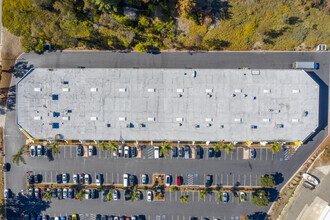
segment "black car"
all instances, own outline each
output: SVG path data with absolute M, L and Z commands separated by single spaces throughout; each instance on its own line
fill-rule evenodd
M 57 196 L 59 200 L 62 199 L 63 199 L 63 189 L 61 188 L 60 187 L 57 191 Z
M 210 157 L 214 157 L 214 148 L 208 148 L 208 155 L 209 159 Z
M 68 192 L 68 197 L 69 199 L 73 199 L 74 197 L 74 190 L 73 189 L 69 189 Z
M 79 157 L 83 156 L 83 147 L 82 146 L 78 146 L 77 149 L 77 156 Z
M 130 150 L 131 157 L 136 157 L 137 156 L 137 152 L 136 147 L 131 147 Z
M 205 187 L 210 187 L 212 185 L 213 177 L 212 175 L 207 175 L 206 178 L 205 183 Z
M 184 151 L 183 147 L 179 147 L 178 151 L 178 155 L 180 158 L 184 157 Z
M 130 175 L 129 180 L 129 184 L 130 186 L 134 186 L 136 182 L 136 176 L 134 175 Z
M 58 174 L 57 177 L 57 184 L 61 184 L 62 182 L 62 174 Z
M 40 183 L 41 181 L 41 175 L 40 174 L 36 174 L 35 176 L 34 174 L 34 183 Z
M 35 176 L 31 175 L 29 177 L 29 184 L 33 184 L 34 182 L 34 177 Z
M 101 220 L 107 220 L 109 218 L 105 215 L 102 215 L 101 218 Z
M 127 218 L 125 216 L 121 216 L 120 219 L 121 220 L 125 220 Z
M 172 147 L 172 157 L 177 157 L 177 147 Z
M 96 216 L 96 220 L 101 220 L 101 215 L 99 214 L 97 215 Z
M 6 172 L 10 171 L 10 164 L 8 163 L 4 163 L 3 166 L 3 171 Z
M 139 215 L 138 218 L 138 220 L 145 220 L 145 216 L 143 215 Z
M 201 157 L 202 152 L 202 148 L 199 146 L 198 145 L 195 149 L 196 157 L 195 159 L 200 159 Z
M 125 199 L 126 201 L 131 199 L 131 195 L 130 190 L 125 190 L 124 195 L 125 193 Z
M 97 191 L 94 189 L 92 189 L 91 192 L 90 197 L 91 195 L 91 199 L 96 199 L 97 197 Z

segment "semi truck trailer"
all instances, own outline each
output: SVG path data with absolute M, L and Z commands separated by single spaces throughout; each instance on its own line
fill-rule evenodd
M 297 69 L 317 69 L 319 68 L 319 64 L 314 62 L 294 62 L 293 65 L 294 68 Z

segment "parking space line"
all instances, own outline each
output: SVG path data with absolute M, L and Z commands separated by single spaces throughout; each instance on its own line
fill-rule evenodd
M 119 184 L 120 184 L 119 173 L 117 173 L 117 179 L 116 183 Z
M 244 186 L 246 186 L 246 175 L 244 173 Z
M 70 151 L 70 158 L 73 158 L 72 153 L 72 146 L 69 147 Z
M 252 178 L 250 173 L 250 185 L 248 186 L 252 186 Z
M 227 187 L 229 184 L 229 177 L 227 173 Z
M 215 176 L 215 184 L 212 185 L 217 185 L 217 173 Z
M 221 173 L 221 183 L 219 184 L 223 185 L 223 175 Z
M 194 190 L 192 193 L 192 199 L 194 202 Z
M 258 175 L 256 175 L 256 186 L 258 186 Z
M 114 185 L 113 173 L 111 173 L 111 181 Z
M 209 196 L 209 200 L 211 203 L 212 195 L 213 194 L 210 194 Z
M 106 149 L 105 153 L 105 157 L 103 158 L 107 159 L 108 155 L 107 156 L 108 151 Z
M 224 149 L 225 161 L 227 159 L 227 155 L 225 150 Z
M 274 154 L 271 153 L 271 157 L 273 161 L 274 158 Z
M 231 152 L 231 159 L 232 161 L 233 152 Z
M 266 161 L 267 159 L 268 151 L 266 149 Z
M 176 190 L 175 195 L 175 201 L 177 201 L 177 196 L 178 198 L 177 192 Z
M 236 158 L 238 161 L 238 157 L 240 148 L 236 148 L 237 150 L 237 158 Z
M 233 185 L 235 185 L 234 176 L 236 175 L 233 175 Z

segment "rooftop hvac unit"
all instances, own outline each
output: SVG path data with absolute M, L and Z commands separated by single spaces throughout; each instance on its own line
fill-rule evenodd
M 34 120 L 42 120 L 42 116 L 36 116 L 35 115 Z
M 62 88 L 62 91 L 65 92 L 69 92 L 71 90 L 68 88 Z
M 238 123 L 241 123 L 242 122 L 242 118 L 235 118 L 234 121 Z
M 154 88 L 150 88 L 149 87 L 148 92 L 152 93 L 156 91 L 156 89 Z
M 126 117 L 119 117 L 119 121 L 126 121 Z
M 272 93 L 271 92 L 271 90 L 269 89 L 265 89 L 264 88 L 263 93 L 268 94 Z
M 176 118 L 177 123 L 178 122 L 180 122 L 184 121 L 184 118 Z
M 205 92 L 208 93 L 212 93 L 213 91 L 213 89 L 206 89 Z
M 34 91 L 37 92 L 41 92 L 42 90 L 42 88 L 34 88 Z
M 260 75 L 260 71 L 258 70 L 254 70 L 253 72 L 252 70 L 252 75 Z
M 89 119 L 93 121 L 99 120 L 97 119 L 99 118 L 94 116 Z
M 293 89 L 292 92 L 293 93 L 295 94 L 300 93 L 300 90 L 298 89 Z
M 208 122 L 212 122 L 213 120 L 213 118 L 205 118 L 205 121 Z
M 126 92 L 128 90 L 125 88 L 119 88 L 119 92 Z
M 98 88 L 91 88 L 90 91 L 93 92 L 97 92 L 98 90 Z
M 66 120 L 64 121 L 70 120 L 70 116 L 65 116 L 61 118 L 63 119 L 61 120 Z
M 184 91 L 184 89 L 177 89 L 178 94 L 179 93 L 183 93 Z
M 242 93 L 242 89 L 235 89 L 235 93 Z
M 265 118 L 264 117 L 263 122 L 270 122 L 270 119 L 269 118 Z
M 298 119 L 294 118 L 296 119 L 292 119 L 293 124 L 294 123 L 298 123 L 299 121 L 299 119 Z
M 148 117 L 148 121 L 155 121 L 155 117 Z

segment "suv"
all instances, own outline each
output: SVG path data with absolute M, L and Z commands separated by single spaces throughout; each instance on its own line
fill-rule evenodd
M 201 157 L 202 152 L 202 148 L 199 146 L 198 145 L 195 149 L 195 155 L 196 153 L 195 157 L 196 159 L 200 159 Z
M 91 145 L 89 145 L 89 156 L 93 156 L 94 154 L 94 147 Z
M 69 175 L 67 173 L 63 173 L 65 174 L 62 174 L 62 181 L 64 184 L 68 183 L 68 181 Z
M 208 156 L 209 158 L 214 157 L 214 148 L 210 147 L 209 149 L 208 147 Z
M 253 148 L 251 148 L 250 151 L 250 159 L 254 159 L 256 156 L 256 150 Z
M 213 180 L 212 175 L 207 175 L 206 178 L 205 183 L 205 187 L 210 187 L 212 184 L 212 178 Z
M 130 157 L 129 150 L 130 152 L 130 147 L 129 146 L 125 146 L 124 149 L 124 158 L 129 158 Z
M 84 174 L 80 174 L 79 177 L 79 184 L 84 184 Z
M 135 158 L 137 154 L 136 151 L 137 153 L 136 147 L 131 147 L 130 149 L 130 153 L 132 158 Z
M 178 156 L 177 151 L 177 147 L 172 147 L 172 157 L 177 157 Z
M 83 147 L 82 146 L 78 146 L 77 149 L 77 156 L 79 157 L 83 156 Z
M 148 175 L 146 174 L 142 174 L 142 184 L 144 185 L 148 184 Z
M 84 179 L 84 183 L 86 184 L 90 184 L 90 179 L 89 174 L 85 174 Z
M 133 187 L 135 185 L 136 181 L 135 175 L 130 175 L 130 176 L 129 180 L 130 178 L 129 185 Z
M 155 146 L 154 149 L 154 159 L 159 159 L 160 151 L 159 147 L 157 146 Z
M 128 174 L 123 174 L 123 185 L 124 187 L 128 187 L 128 176 L 129 178 Z
M 184 157 L 185 159 L 189 159 L 190 157 L 190 147 L 188 146 L 187 145 L 184 149 Z
M 178 155 L 181 159 L 184 155 L 184 151 L 183 147 L 179 147 L 178 150 Z
M 73 177 L 73 182 L 74 184 L 78 184 L 79 183 L 79 179 L 78 174 L 74 174 Z

